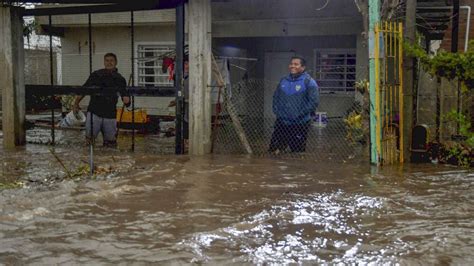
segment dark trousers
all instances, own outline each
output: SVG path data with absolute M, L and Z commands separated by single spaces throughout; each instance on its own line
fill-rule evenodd
M 283 152 L 289 145 L 291 152 L 304 152 L 305 150 L 306 144 L 310 123 L 308 122 L 300 124 L 287 125 L 277 119 L 275 123 L 270 145 L 269 152 L 273 152 L 277 150 Z

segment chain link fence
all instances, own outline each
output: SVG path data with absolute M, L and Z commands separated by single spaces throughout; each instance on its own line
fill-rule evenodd
M 368 154 L 367 142 L 368 130 L 362 104 L 357 103 L 353 93 L 345 94 L 321 94 L 319 106 L 307 129 L 307 138 L 305 152 L 294 152 L 290 150 L 298 150 L 299 141 L 298 136 L 301 132 L 305 133 L 306 128 L 282 128 L 277 134 L 282 138 L 287 138 L 289 142 L 286 148 L 276 153 L 269 151 L 271 141 L 275 128 L 275 118 L 272 112 L 272 98 L 268 96 L 277 88 L 277 83 L 256 79 L 248 79 L 233 85 L 231 91 L 231 97 L 225 94 L 221 113 L 214 122 L 213 137 L 213 152 L 219 154 L 237 154 L 246 153 L 250 149 L 255 156 L 277 156 L 314 159 L 319 160 L 331 160 L 344 161 L 356 158 L 358 159 L 365 158 Z M 249 147 L 245 146 L 247 141 Z

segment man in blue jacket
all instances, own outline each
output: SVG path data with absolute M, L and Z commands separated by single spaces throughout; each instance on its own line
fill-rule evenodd
M 283 152 L 289 145 L 291 152 L 304 152 L 312 113 L 314 113 L 319 103 L 319 89 L 316 82 L 309 74 L 305 72 L 306 62 L 304 58 L 296 56 L 291 58 L 289 66 L 290 75 L 282 78 L 273 96 L 273 112 L 276 116 L 276 119 L 272 136 L 269 152 Z

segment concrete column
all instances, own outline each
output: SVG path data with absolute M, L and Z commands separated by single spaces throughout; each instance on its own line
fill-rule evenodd
M 376 124 L 380 122 L 377 118 L 375 107 L 377 103 L 375 95 L 376 93 L 376 82 L 375 77 L 376 73 L 375 56 L 375 33 L 374 35 L 375 26 L 380 20 L 380 5 L 379 0 L 370 0 L 369 3 L 369 69 L 369 82 L 370 104 L 370 141 L 371 159 L 371 163 L 378 165 L 380 164 L 380 155 L 377 149 L 377 135 Z
M 212 117 L 211 89 L 209 86 L 211 83 L 211 50 L 212 46 L 211 41 L 211 0 L 193 0 L 188 3 L 189 39 L 189 89 L 190 97 L 189 102 L 190 106 L 189 123 L 189 154 L 194 155 L 202 155 L 210 153 L 211 149 L 211 115 Z
M 0 69 L 2 73 L 0 75 L 0 86 L 2 95 L 3 141 L 4 148 L 13 148 L 17 146 L 25 144 L 25 131 L 24 127 L 25 115 L 25 96 L 24 73 L 24 58 L 23 37 L 22 12 L 22 8 L 0 6 Z

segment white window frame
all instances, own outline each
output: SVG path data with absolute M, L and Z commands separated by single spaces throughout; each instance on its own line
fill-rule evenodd
M 342 82 L 346 85 L 338 88 L 342 89 L 337 90 L 325 87 L 320 84 L 320 88 L 322 93 L 334 93 L 351 94 L 355 92 L 354 87 L 347 87 L 347 81 L 348 82 L 353 81 L 355 85 L 356 80 L 357 56 L 356 49 L 352 48 L 342 48 L 340 49 L 314 49 L 313 63 L 314 71 L 314 77 L 316 81 L 322 83 L 325 81 L 329 81 Z M 345 77 L 342 79 L 334 79 L 334 80 L 322 78 L 323 73 L 319 65 L 318 66 L 319 61 L 318 54 L 345 54 L 344 60 L 345 60 L 344 65 L 339 65 L 344 68 L 340 73 Z M 355 65 L 350 65 L 347 63 L 348 59 L 347 54 L 354 54 L 354 57 L 349 59 L 355 59 Z M 349 67 L 353 67 L 354 71 L 347 72 Z M 348 75 L 354 75 L 354 79 L 348 79 Z M 325 72 L 327 74 L 331 72 Z
M 134 86 L 144 86 L 146 85 L 140 82 L 140 78 L 142 77 L 140 74 L 141 66 L 139 65 L 141 61 L 138 61 L 139 55 L 139 51 L 138 49 L 142 46 L 168 46 L 172 47 L 171 50 L 175 50 L 175 42 L 136 42 L 134 46 L 134 59 L 135 59 L 133 63 L 134 65 Z M 160 66 L 155 66 L 155 67 L 159 72 L 160 74 L 154 76 L 159 76 L 161 77 L 168 76 L 168 73 L 162 74 L 161 71 L 161 60 L 160 62 Z M 154 86 L 174 86 L 173 81 L 169 81 L 169 83 L 165 84 L 161 84 L 157 85 L 156 82 Z

